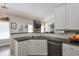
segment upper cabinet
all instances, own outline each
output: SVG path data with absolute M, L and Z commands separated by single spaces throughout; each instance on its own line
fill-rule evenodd
M 66 7 L 66 28 L 69 30 L 79 30 L 79 3 L 73 3 L 71 4 L 67 4 Z
M 56 7 L 54 10 L 55 14 L 55 29 L 58 30 L 62 30 L 60 29 L 64 30 L 65 28 L 65 5 L 61 5 L 63 6 Z
M 60 6 L 55 8 L 54 10 L 55 14 L 55 29 L 58 30 L 79 30 L 79 4 L 77 3 L 73 3 L 71 4 L 64 4 Z

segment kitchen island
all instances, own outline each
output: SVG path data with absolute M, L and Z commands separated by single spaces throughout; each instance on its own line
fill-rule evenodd
M 16 38 L 14 39 L 15 45 L 14 44 L 15 48 L 15 52 L 14 55 L 19 56 L 47 56 L 48 55 L 47 48 L 47 40 L 41 37 L 42 38 L 37 37 L 33 37 L 29 36 L 31 37 L 26 37 Z
M 21 56 L 19 55 L 24 56 L 36 56 L 34 55 L 39 56 L 60 56 L 73 55 L 79 55 L 78 53 L 79 49 L 79 43 L 77 42 L 71 42 L 68 38 L 60 37 L 52 36 L 48 35 L 50 36 L 40 35 L 42 36 L 33 36 L 21 37 L 15 38 L 13 39 L 15 44 L 14 45 L 15 49 L 14 47 L 15 52 L 14 50 L 14 55 L 16 55 Z M 71 50 L 72 52 L 73 48 L 71 47 L 77 47 L 77 49 L 78 49 L 76 53 L 74 53 L 75 51 L 73 53 L 71 52 L 70 51 L 68 48 L 72 49 Z M 67 45 L 69 46 L 66 46 Z M 69 53 L 71 54 L 68 54 Z

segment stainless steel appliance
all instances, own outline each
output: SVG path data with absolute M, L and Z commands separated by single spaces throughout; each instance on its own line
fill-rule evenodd
M 62 56 L 62 43 L 54 40 L 48 40 L 48 56 Z

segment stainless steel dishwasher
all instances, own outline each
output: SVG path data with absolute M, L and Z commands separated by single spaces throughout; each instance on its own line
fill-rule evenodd
M 48 56 L 62 56 L 62 43 L 54 40 L 48 40 Z

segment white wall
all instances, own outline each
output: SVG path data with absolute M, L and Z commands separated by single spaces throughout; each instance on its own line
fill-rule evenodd
M 48 21 L 45 26 L 46 30 L 46 32 L 50 32 L 51 31 L 50 24 L 55 23 L 55 13 L 53 12 L 51 13 L 53 14 L 45 18 L 44 19 Z M 53 28 L 52 30 L 54 30 Z
M 11 33 L 19 33 L 20 26 L 23 26 L 23 31 L 21 32 L 27 32 L 27 29 L 25 29 L 25 25 L 31 24 L 32 26 L 33 22 L 31 19 L 29 19 L 20 17 L 11 15 L 9 15 L 10 21 L 12 23 L 16 23 L 17 24 L 17 28 L 15 29 L 11 29 Z
M 30 24 L 33 24 L 32 20 L 30 19 L 25 18 L 17 16 L 10 14 L 1 13 L 3 14 L 1 15 L 7 15 L 10 19 L 10 23 L 15 23 L 17 24 L 17 28 L 15 29 L 10 29 L 10 32 L 13 33 L 19 33 L 19 31 L 20 25 L 24 25 L 23 26 Z M 0 46 L 6 45 L 10 44 L 10 38 L 2 40 L 0 40 Z M 18 35 L 20 38 L 20 36 L 24 36 L 24 34 L 20 34 Z M 24 27 L 23 32 L 27 32 L 27 31 Z M 11 37 L 13 36 L 11 35 L 10 33 Z M 11 28 L 11 24 L 10 25 Z M 16 36 L 16 37 L 17 37 L 17 36 Z

